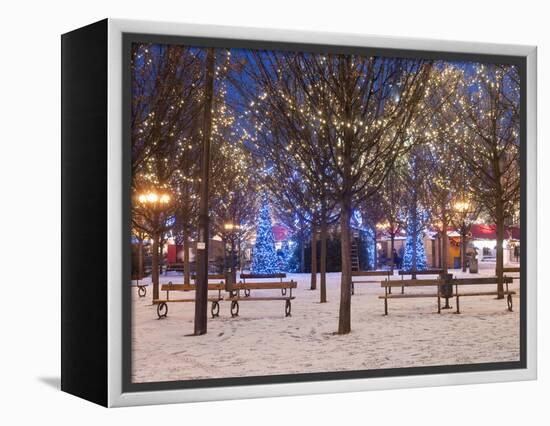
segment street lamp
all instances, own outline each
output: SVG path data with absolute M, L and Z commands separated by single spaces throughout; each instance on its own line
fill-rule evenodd
M 389 222 L 386 220 L 387 221 L 379 222 L 376 224 L 376 228 L 381 231 L 384 231 L 391 227 L 390 226 Z
M 163 193 L 152 190 L 150 190 L 137 195 L 137 199 L 140 204 L 151 212 L 152 216 L 150 220 L 151 230 L 151 235 L 153 240 L 152 255 L 152 268 L 151 277 L 153 285 L 153 299 L 159 299 L 159 249 L 161 226 L 160 216 L 162 211 L 167 208 L 171 200 L 169 193 Z
M 144 193 L 138 195 L 138 200 L 141 204 L 150 206 L 156 208 L 160 206 L 167 205 L 170 201 L 170 195 L 166 193 L 159 194 L 153 191 L 148 192 Z

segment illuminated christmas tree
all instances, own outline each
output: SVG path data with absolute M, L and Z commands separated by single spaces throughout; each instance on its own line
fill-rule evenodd
M 256 240 L 251 267 L 252 273 L 259 274 L 269 274 L 279 272 L 278 261 L 278 257 L 275 248 L 269 204 L 264 196 L 263 206 L 260 209 L 258 223 L 256 233 Z
M 427 262 L 424 248 L 423 239 L 424 234 L 421 223 L 421 211 L 416 214 L 410 214 L 407 221 L 407 234 L 405 251 L 403 259 L 402 269 L 407 271 L 415 269 L 416 270 L 425 270 L 427 267 Z M 414 268 L 413 261 L 413 253 L 416 252 L 415 256 L 416 258 L 416 268 Z

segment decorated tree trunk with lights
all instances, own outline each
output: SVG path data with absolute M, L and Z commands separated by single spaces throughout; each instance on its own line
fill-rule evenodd
M 314 226 L 312 226 L 311 233 L 311 269 L 310 286 L 310 290 L 317 290 L 317 272 L 318 274 L 317 267 L 317 228 Z
M 270 274 L 279 272 L 278 261 L 278 257 L 275 248 L 275 243 L 273 234 L 271 217 L 269 205 L 264 196 L 263 204 L 260 209 L 259 214 L 258 223 L 256 231 L 256 240 L 252 260 L 251 272 L 257 274 Z
M 410 214 L 407 223 L 407 234 L 405 250 L 402 269 L 409 271 L 418 271 L 427 269 L 427 264 L 423 240 L 424 236 L 420 218 L 421 214 L 417 209 L 413 209 Z

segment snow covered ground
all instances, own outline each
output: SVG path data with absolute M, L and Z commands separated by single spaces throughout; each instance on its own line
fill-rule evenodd
M 328 278 L 328 303 L 319 304 L 319 290 L 309 291 L 309 274 L 289 274 L 289 278 L 298 282 L 298 287 L 293 293 L 297 297 L 292 303 L 292 317 L 284 318 L 284 301 L 254 302 L 240 302 L 240 316 L 231 319 L 229 302 L 220 302 L 220 317 L 213 319 L 209 318 L 207 335 L 193 337 L 194 303 L 174 303 L 169 305 L 168 318 L 157 320 L 156 306 L 151 305 L 152 287 L 148 287 L 146 298 L 138 298 L 136 289 L 132 289 L 133 316 L 132 333 L 133 357 L 133 382 L 142 382 L 320 372 L 505 361 L 517 361 L 519 357 L 519 295 L 514 296 L 514 312 L 507 312 L 505 300 L 496 300 L 493 296 L 461 298 L 461 314 L 456 316 L 451 309 L 438 314 L 436 298 L 389 300 L 389 316 L 383 316 L 383 301 L 376 296 L 384 293 L 378 284 L 358 284 L 352 300 L 352 333 L 344 336 L 335 335 L 338 319 L 340 273 L 329 273 Z M 494 275 L 494 263 L 480 263 L 480 276 Z M 175 274 L 161 277 L 161 282 L 182 282 L 182 275 Z M 519 281 L 514 281 L 513 289 L 519 293 Z M 468 275 L 453 269 L 455 276 Z M 193 293 L 180 293 L 185 298 Z M 275 295 L 278 289 L 265 294 Z M 253 291 L 253 295 L 260 295 L 261 291 Z M 424 288 L 428 293 L 434 289 Z

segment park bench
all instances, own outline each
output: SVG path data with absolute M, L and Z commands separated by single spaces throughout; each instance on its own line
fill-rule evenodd
M 255 279 L 279 279 L 279 282 L 282 283 L 284 278 L 286 278 L 286 273 L 259 274 L 247 273 L 241 273 L 240 276 L 242 282 L 246 284 L 246 280 Z M 281 287 L 281 293 L 283 296 L 286 295 L 287 290 L 285 287 Z M 250 289 L 245 289 L 244 293 L 246 298 L 250 296 Z
M 195 298 L 182 298 L 170 299 L 170 293 L 176 291 L 181 292 L 196 291 L 196 284 L 174 284 L 170 282 L 166 284 L 161 285 L 161 290 L 166 292 L 166 299 L 154 299 L 152 304 L 157 305 L 157 314 L 159 319 L 166 318 L 168 311 L 167 303 L 178 303 L 195 302 Z M 208 283 L 208 291 L 217 291 L 217 296 L 212 297 L 208 296 L 208 301 L 212 303 L 211 308 L 212 319 L 219 316 L 219 302 L 223 300 L 222 291 L 226 290 L 224 281 L 217 283 Z
M 385 294 L 378 297 L 384 300 L 384 315 L 388 315 L 388 299 L 399 299 L 422 298 L 437 298 L 438 313 L 441 313 L 441 297 L 450 297 L 450 294 L 442 294 L 442 286 L 444 285 L 444 281 L 439 278 L 437 279 L 407 279 L 391 281 L 387 279 L 381 283 L 381 287 L 384 288 Z M 424 287 L 435 287 L 435 292 L 425 293 L 391 294 L 391 287 L 413 288 Z
M 415 271 L 409 270 L 399 270 L 398 275 L 402 277 L 402 281 L 406 275 L 410 275 L 412 276 L 413 274 L 418 275 L 441 275 L 444 271 L 443 269 L 439 268 L 433 268 L 431 269 L 419 270 Z M 404 286 L 402 286 L 401 291 L 402 295 L 404 292 Z
M 498 281 L 498 277 L 485 277 L 483 278 L 458 278 L 452 279 L 452 284 L 455 288 L 454 295 L 456 298 L 456 313 L 460 314 L 460 297 L 477 296 L 497 296 L 498 294 L 497 290 L 491 291 L 474 291 L 464 292 L 461 287 L 465 286 L 482 285 L 496 285 Z M 506 297 L 508 309 L 511 313 L 513 307 L 512 296 L 517 292 L 509 290 L 509 284 L 512 284 L 514 278 L 505 276 L 503 279 L 503 284 L 505 285 L 505 289 L 503 293 Z
M 234 317 L 238 316 L 239 312 L 239 301 L 271 301 L 278 300 L 285 301 L 285 317 L 291 316 L 291 300 L 296 299 L 292 294 L 292 289 L 297 288 L 297 283 L 292 280 L 290 281 L 264 282 L 244 282 L 242 281 L 232 286 L 231 286 L 229 299 L 231 302 L 231 316 Z M 276 289 L 280 289 L 282 294 L 281 296 L 250 296 L 250 290 L 273 290 Z M 245 294 L 243 298 L 241 295 L 241 291 Z M 286 290 L 289 290 L 289 295 L 286 294 Z M 248 290 L 248 297 L 246 294 Z
M 393 272 L 390 270 L 373 270 L 369 271 L 352 271 L 351 274 L 352 278 L 351 287 L 351 294 L 354 295 L 355 284 L 370 283 L 379 283 L 381 279 L 375 280 L 362 279 L 365 277 L 385 277 L 389 280 Z

